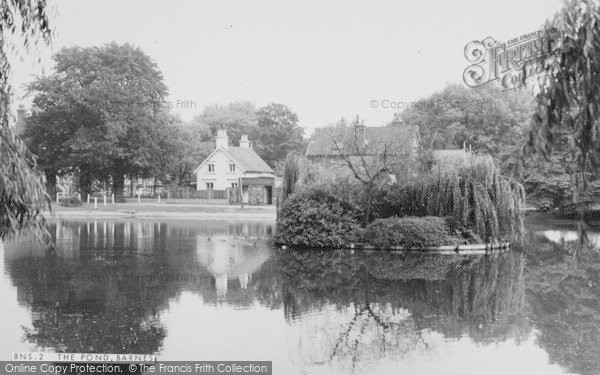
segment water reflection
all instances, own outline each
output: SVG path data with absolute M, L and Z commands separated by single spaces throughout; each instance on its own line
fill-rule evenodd
M 286 316 L 290 322 L 298 360 L 305 365 L 328 364 L 339 373 L 354 372 L 369 367 L 372 362 L 384 358 L 403 358 L 414 352 L 425 352 L 435 350 L 436 344 L 431 332 L 437 332 L 448 338 L 459 338 L 466 335 L 476 341 L 485 342 L 525 337 L 530 329 L 521 315 L 524 304 L 524 257 L 518 254 L 493 257 L 402 256 L 390 253 L 377 254 L 336 252 L 283 252 L 280 257 L 283 273 Z M 315 310 L 320 315 L 318 320 L 313 318 Z
M 527 297 L 533 318 L 539 331 L 537 343 L 548 352 L 551 361 L 565 367 L 572 373 L 590 375 L 600 373 L 600 353 L 598 349 L 600 342 L 600 231 L 597 227 L 592 227 L 585 231 L 585 241 L 582 240 L 579 222 L 550 224 L 543 228 L 536 226 L 530 231 L 532 245 L 527 251 Z
M 4 244 L 2 263 L 6 276 L 0 277 L 0 291 L 15 290 L 15 298 L 25 311 L 30 324 L 22 325 L 23 316 L 11 316 L 0 322 L 0 331 L 15 332 L 14 326 L 21 327 L 23 341 L 40 349 L 65 352 L 156 353 L 166 359 L 220 358 L 233 360 L 271 358 L 280 373 L 324 373 L 331 374 L 395 372 L 432 373 L 434 363 L 451 373 L 461 373 L 478 367 L 491 374 L 526 370 L 530 374 L 599 373 L 600 318 L 599 293 L 600 260 L 593 251 L 574 258 L 569 249 L 573 242 L 572 228 L 532 225 L 529 244 L 524 251 L 491 256 L 404 256 L 399 254 L 334 251 L 291 252 L 274 249 L 269 242 L 275 227 L 264 223 L 116 221 L 94 221 L 53 223 L 50 230 L 57 241 L 56 254 L 26 238 Z M 505 361 L 505 355 L 522 355 L 525 364 Z M 448 353 L 458 352 L 471 358 L 467 361 L 458 360 Z

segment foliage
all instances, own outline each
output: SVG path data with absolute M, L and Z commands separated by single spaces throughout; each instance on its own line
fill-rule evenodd
M 524 94 L 515 91 L 509 92 L 503 92 L 500 88 L 490 85 L 474 89 L 457 84 L 450 84 L 442 90 L 422 99 L 406 110 L 401 115 L 405 123 L 418 125 L 421 135 L 422 147 L 429 149 L 455 149 L 462 148 L 465 144 L 475 151 L 492 155 L 497 160 L 504 160 L 520 146 L 519 141 L 522 137 L 532 109 L 532 100 Z
M 257 116 L 258 119 L 256 131 L 252 134 L 252 138 L 255 142 L 255 150 L 271 167 L 275 166 L 277 161 L 284 160 L 289 153 L 296 152 L 302 152 L 305 148 L 305 142 L 303 136 L 304 129 L 298 125 L 298 115 L 285 105 L 276 103 L 272 103 L 257 110 Z
M 396 184 L 384 190 L 380 196 L 376 197 L 378 217 L 398 216 L 454 216 L 462 226 L 471 229 L 485 241 L 515 236 L 519 237 L 523 232 L 523 215 L 522 210 L 525 200 L 525 195 L 522 185 L 501 175 L 492 158 L 488 156 L 471 156 L 465 159 L 457 160 L 454 165 L 446 164 L 442 167 L 436 167 L 429 173 L 417 179 L 407 181 L 405 185 Z
M 216 136 L 218 130 L 222 129 L 226 130 L 230 140 L 237 143 L 243 134 L 251 135 L 256 132 L 257 124 L 257 119 L 256 108 L 252 103 L 245 101 L 233 102 L 227 105 L 214 105 L 204 107 L 203 112 L 192 120 L 192 123 L 197 124 L 209 129 L 211 136 Z
M 210 138 L 202 124 L 194 123 L 173 122 L 170 126 L 170 131 L 165 135 L 160 145 L 161 149 L 160 157 L 162 162 L 154 172 L 156 176 L 164 183 L 174 185 L 187 186 L 195 180 L 194 169 L 214 150 L 214 142 Z
M 463 240 L 451 235 L 445 220 L 441 217 L 429 216 L 424 217 L 410 217 L 377 219 L 367 226 L 365 239 L 372 245 L 381 248 L 387 248 L 391 246 L 402 246 L 406 248 L 412 248 L 416 249 L 444 245 L 451 245 L 463 242 Z
M 23 143 L 16 135 L 12 126 L 14 122 L 11 110 L 11 102 L 12 92 L 10 84 L 11 67 L 9 51 L 14 52 L 22 49 L 16 44 L 22 42 L 26 51 L 30 50 L 32 44 L 36 45 L 40 39 L 47 44 L 50 40 L 51 34 L 45 1 L 21 0 L 4 0 L 0 5 L 0 158 L 1 162 L 0 167 L 0 240 L 9 235 L 15 234 L 23 229 L 32 227 L 41 230 L 43 226 L 43 218 L 40 214 L 42 209 L 49 206 L 45 196 L 43 181 L 32 156 Z
M 170 121 L 164 101 L 167 91 L 162 75 L 153 61 L 140 49 L 127 44 L 123 45 L 113 43 L 100 47 L 78 47 L 64 48 L 53 57 L 55 62 L 54 72 L 48 76 L 38 77 L 27 88 L 34 95 L 32 114 L 26 125 L 25 134 L 31 149 L 39 153 L 43 169 L 56 172 L 72 170 L 79 172 L 84 200 L 92 179 L 113 180 L 113 191 L 117 197 L 122 196 L 124 174 L 132 176 L 150 174 L 153 168 L 160 164 L 161 144 L 168 140 L 164 136 L 169 130 L 167 125 Z
M 537 62 L 543 69 L 547 79 L 543 80 L 536 97 L 536 106 L 526 151 L 535 154 L 541 154 L 548 158 L 555 145 L 555 141 L 561 133 L 566 132 L 570 139 L 570 151 L 577 167 L 576 184 L 578 188 L 585 188 L 585 176 L 582 172 L 600 166 L 600 15 L 600 4 L 596 1 L 568 0 L 563 8 L 545 27 L 549 38 L 548 42 L 556 52 L 540 56 Z
M 284 163 L 283 184 L 283 188 L 282 199 L 285 200 L 289 196 L 294 193 L 296 185 L 300 177 L 300 172 L 299 159 L 297 155 L 293 154 L 289 154 L 286 158 Z
M 358 231 L 361 212 L 353 205 L 340 199 L 327 191 L 319 189 L 313 189 L 290 196 L 282 205 L 278 214 L 277 225 L 277 234 L 276 241 L 283 244 L 294 246 L 324 248 L 340 248 L 345 247 L 355 240 L 355 235 Z
M 58 202 L 59 206 L 72 207 L 76 207 L 81 206 L 82 202 L 81 201 L 78 197 L 74 196 L 67 196 L 65 197 L 61 197 Z

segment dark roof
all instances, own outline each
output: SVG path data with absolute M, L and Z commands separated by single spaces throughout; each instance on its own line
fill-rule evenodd
M 415 140 L 419 139 L 418 127 L 415 125 L 403 125 L 399 126 L 373 127 L 357 127 L 355 132 L 355 127 L 351 126 L 340 128 L 316 128 L 310 139 L 306 154 L 308 156 L 334 156 L 340 154 L 335 145 L 334 139 L 342 151 L 348 150 L 348 155 L 352 155 L 356 154 L 356 147 L 354 141 L 356 133 L 358 135 L 358 139 L 362 139 L 362 132 L 364 128 L 364 142 L 358 142 L 362 153 L 366 155 L 380 154 L 387 146 L 389 155 L 404 155 L 412 153 Z
M 233 146 L 228 146 L 226 152 L 230 154 L 239 164 L 246 172 L 256 172 L 275 173 L 264 160 L 251 149 Z

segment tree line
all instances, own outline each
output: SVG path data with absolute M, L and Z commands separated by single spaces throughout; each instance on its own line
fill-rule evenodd
M 47 190 L 50 196 L 55 196 L 57 176 L 69 174 L 74 175 L 83 199 L 92 191 L 95 183 L 110 184 L 112 192 L 119 200 L 123 195 L 125 177 L 154 177 L 169 185 L 188 185 L 193 179 L 193 170 L 214 148 L 213 138 L 218 129 L 226 129 L 232 141 L 237 142 L 242 134 L 248 134 L 253 141 L 255 151 L 273 168 L 283 160 L 288 152 L 299 151 L 304 147 L 303 130 L 298 125 L 298 116 L 286 105 L 273 103 L 257 109 L 251 102 L 237 102 L 226 105 L 216 105 L 205 107 L 202 113 L 189 122 L 182 121 L 165 106 L 168 91 L 161 72 L 154 61 L 139 48 L 128 44 L 120 45 L 114 42 L 100 47 L 78 47 L 64 48 L 54 55 L 55 66 L 52 74 L 36 78 L 27 88 L 33 99 L 31 113 L 25 121 L 23 136 L 30 150 L 37 155 L 38 164 L 45 174 Z

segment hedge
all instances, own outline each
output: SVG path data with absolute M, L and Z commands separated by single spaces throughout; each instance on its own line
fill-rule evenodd
M 381 219 L 377 219 L 366 228 L 365 240 L 374 246 L 384 248 L 392 246 L 402 246 L 408 248 L 422 248 L 436 246 L 464 243 L 464 239 L 452 234 L 448 225 L 444 218 L 431 216 L 423 217 L 397 217 Z
M 352 204 L 344 201 L 330 193 L 319 189 L 311 189 L 311 190 L 291 195 L 282 205 L 278 213 L 276 242 L 292 246 L 320 248 L 344 248 L 355 242 L 360 231 L 360 219 L 362 212 Z

